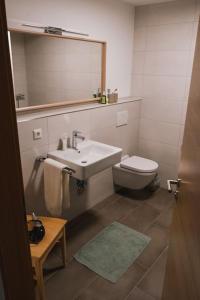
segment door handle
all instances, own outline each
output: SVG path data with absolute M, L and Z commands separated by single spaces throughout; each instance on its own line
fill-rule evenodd
M 172 193 L 173 192 L 172 185 L 176 185 L 179 189 L 181 183 L 181 179 L 177 179 L 179 180 L 167 180 L 168 190 L 169 193 Z
M 174 196 L 176 200 L 178 199 L 178 195 L 179 191 L 176 190 L 174 191 L 173 192 L 172 185 L 174 185 L 178 188 L 179 188 L 181 183 L 181 179 L 176 179 L 178 180 L 167 180 L 168 190 L 169 194 L 170 193 L 174 192 Z

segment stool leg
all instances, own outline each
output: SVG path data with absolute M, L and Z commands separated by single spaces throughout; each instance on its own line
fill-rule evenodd
M 45 300 L 45 294 L 44 283 L 43 272 L 42 263 L 38 261 L 35 266 L 35 271 L 37 282 L 38 291 L 39 297 L 40 300 Z
M 63 262 L 63 266 L 66 267 L 66 258 L 67 260 L 66 253 L 66 242 L 65 227 L 63 230 L 63 234 L 61 238 L 61 246 L 62 256 Z

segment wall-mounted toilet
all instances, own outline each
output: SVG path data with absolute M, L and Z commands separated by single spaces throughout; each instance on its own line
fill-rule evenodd
M 113 168 L 113 176 L 114 184 L 123 187 L 131 189 L 136 190 L 142 189 L 148 186 L 157 176 L 158 167 L 159 167 L 158 163 L 154 161 L 137 156 L 125 156 L 120 163 L 116 164 Z

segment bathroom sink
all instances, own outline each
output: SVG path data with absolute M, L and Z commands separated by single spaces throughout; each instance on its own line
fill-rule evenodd
M 70 148 L 66 150 L 62 151 L 63 150 L 58 150 L 48 153 L 48 157 L 56 160 L 67 165 L 67 166 L 75 171 L 72 175 L 74 177 L 81 180 L 85 180 L 99 172 L 111 167 L 117 163 L 121 160 L 122 149 L 112 146 L 94 141 L 90 140 L 87 140 L 78 144 L 78 150 L 72 149 Z

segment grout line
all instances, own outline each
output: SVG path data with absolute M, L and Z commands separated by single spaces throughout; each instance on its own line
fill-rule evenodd
M 145 291 L 144 291 L 136 286 L 134 286 L 134 287 L 131 291 L 123 300 L 127 300 L 128 298 L 134 290 L 138 289 L 148 296 L 149 296 L 153 299 L 151 300 L 159 300 L 157 299 Z
M 123 299 L 126 300 L 127 300 L 128 297 L 135 288 L 137 287 L 139 288 L 138 286 L 142 281 L 148 274 L 152 269 L 157 262 L 163 254 L 168 248 L 168 246 L 166 246 L 161 252 L 158 257 L 157 257 L 153 263 L 147 270 L 144 274 L 138 281 L 134 287 L 127 296 L 127 297 Z M 155 297 L 148 293 L 146 293 L 144 290 L 144 292 L 154 298 L 155 298 Z M 144 267 L 142 266 L 138 263 L 139 266 Z M 142 288 L 141 290 L 143 291 Z
M 91 282 L 78 292 L 78 293 L 75 297 L 74 296 L 72 300 L 77 300 L 81 294 L 91 286 L 98 278 L 98 277 L 94 271 L 94 277 L 91 281 Z

